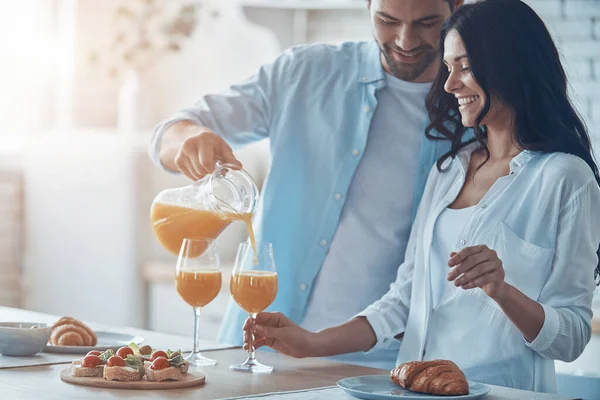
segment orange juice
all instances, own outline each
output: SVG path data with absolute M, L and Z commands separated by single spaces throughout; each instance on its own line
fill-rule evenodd
M 254 235 L 251 222 L 252 214 L 237 214 L 233 213 L 225 214 L 219 214 L 214 212 L 160 203 L 154 203 L 151 212 L 151 219 L 155 235 L 163 246 L 173 254 L 178 255 L 184 238 L 209 238 L 213 239 L 217 238 L 230 223 L 236 220 L 244 221 L 247 227 L 249 236 L 254 252 L 254 262 L 257 263 L 256 249 Z M 198 254 L 193 256 L 199 256 L 205 249 L 195 250 Z
M 278 288 L 277 273 L 266 271 L 244 271 L 232 274 L 230 282 L 230 289 L 233 298 L 240 307 L 250 314 L 260 312 L 267 308 L 274 300 L 276 296 Z
M 183 300 L 193 307 L 203 307 L 211 302 L 217 295 L 221 287 L 222 280 L 220 270 L 212 270 L 185 270 L 177 271 L 176 276 L 176 288 Z

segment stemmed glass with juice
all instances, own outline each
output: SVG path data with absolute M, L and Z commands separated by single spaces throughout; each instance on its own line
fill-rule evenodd
M 253 325 L 257 314 L 267 308 L 275 299 L 278 288 L 278 283 L 276 267 L 273 252 L 272 244 L 266 243 L 259 247 L 255 263 L 251 246 L 247 242 L 240 244 L 230 282 L 230 289 L 232 297 L 239 306 L 249 314 L 252 326 L 250 332 L 250 341 L 248 351 L 248 357 L 244 363 L 230 366 L 231 370 L 244 372 L 259 373 L 267 373 L 272 371 L 273 367 L 262 364 L 256 360 L 254 344 Z

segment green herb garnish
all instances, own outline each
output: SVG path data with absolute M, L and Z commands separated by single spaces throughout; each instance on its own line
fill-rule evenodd
M 174 357 L 169 359 L 169 362 L 171 366 L 176 367 L 180 367 L 181 365 L 186 363 L 185 359 L 180 355 L 182 354 L 179 354 Z
M 173 351 L 172 351 L 169 349 L 167 349 L 166 354 L 168 359 L 172 358 L 174 355 L 181 354 L 181 350 Z
M 111 349 L 109 349 L 101 353 L 99 357 L 102 362 L 105 363 L 107 362 L 109 358 L 115 355 L 114 351 Z
M 141 372 L 144 370 L 143 363 L 139 358 L 134 355 L 128 354 L 125 360 L 126 366 L 131 368 L 136 369 Z

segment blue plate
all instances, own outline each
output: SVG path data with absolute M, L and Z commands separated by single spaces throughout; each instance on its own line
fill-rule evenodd
M 447 400 L 458 399 L 462 400 L 473 399 L 477 399 L 485 395 L 490 391 L 490 387 L 485 384 L 469 381 L 469 394 L 458 396 L 439 396 L 419 393 L 410 391 L 400 387 L 393 383 L 388 375 L 371 375 L 342 379 L 336 384 L 341 388 L 353 396 L 361 399 L 370 400 L 406 399 L 427 400 L 438 400 L 443 399 Z

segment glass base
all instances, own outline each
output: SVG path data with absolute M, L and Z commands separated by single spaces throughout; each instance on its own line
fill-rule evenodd
M 217 364 L 217 361 L 203 356 L 198 352 L 199 353 L 192 353 L 184 359 L 192 366 L 196 367 L 213 366 Z
M 247 359 L 244 363 L 238 365 L 234 365 L 230 366 L 230 370 L 239 372 L 258 373 L 270 373 L 275 369 L 271 366 L 267 366 L 258 362 L 259 361 Z

